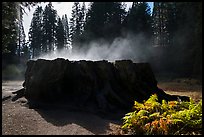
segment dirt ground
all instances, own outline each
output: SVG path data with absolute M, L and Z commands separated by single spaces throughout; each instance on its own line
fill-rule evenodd
M 5 135 L 118 135 L 122 134 L 120 127 L 123 121 L 115 121 L 104 119 L 96 115 L 85 112 L 73 111 L 58 109 L 49 110 L 29 109 L 26 105 L 26 98 L 21 98 L 15 101 L 11 101 L 12 96 L 15 96 L 11 92 L 15 91 L 22 88 L 23 81 L 2 81 L 2 134 Z M 158 87 L 159 87 L 169 94 L 186 95 L 191 97 L 198 102 L 202 97 L 202 86 L 192 82 L 187 82 L 180 80 L 177 81 L 165 82 L 158 82 Z
M 202 98 L 202 87 L 201 83 L 194 79 L 174 79 L 176 80 L 168 81 L 159 81 L 158 83 L 158 87 L 162 89 L 168 94 L 177 95 L 188 96 L 190 97 L 196 102 L 200 101 Z
M 2 81 L 2 135 L 103 135 L 120 134 L 120 129 L 121 121 L 113 121 L 104 119 L 96 115 L 87 112 L 71 111 L 59 109 L 47 110 L 33 109 L 29 109 L 26 105 L 26 98 L 21 98 L 15 101 L 10 100 L 14 96 L 11 92 L 21 89 L 23 81 Z M 3 100 L 3 99 L 10 96 L 10 98 Z

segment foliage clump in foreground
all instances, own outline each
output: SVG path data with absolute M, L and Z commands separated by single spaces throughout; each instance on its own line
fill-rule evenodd
M 162 100 L 162 104 L 158 102 L 158 98 L 156 94 L 152 95 L 151 95 L 149 99 L 143 103 L 138 103 L 140 102 L 135 101 L 133 107 L 134 111 L 126 114 L 123 118 L 123 123 L 122 130 L 126 133 L 130 134 L 151 135 L 171 135 L 188 134 L 192 132 L 196 132 L 200 133 L 202 128 L 202 100 L 200 100 L 200 102 L 196 104 L 190 97 L 190 102 L 182 101 L 170 101 L 166 102 L 165 100 Z

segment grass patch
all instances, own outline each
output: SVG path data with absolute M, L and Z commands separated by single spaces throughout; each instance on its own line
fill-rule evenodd
M 24 77 L 24 75 L 25 71 L 22 66 L 19 65 L 19 66 L 13 64 L 6 66 L 2 71 L 2 79 L 6 80 L 13 79 L 23 79 Z

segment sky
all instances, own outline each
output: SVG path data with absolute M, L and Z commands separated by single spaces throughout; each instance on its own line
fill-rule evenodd
M 61 17 L 63 16 L 61 15 L 67 14 L 68 18 L 68 22 L 71 16 L 71 12 L 72 8 L 74 2 L 52 2 L 52 4 L 54 8 L 57 12 L 57 14 Z M 32 8 L 31 9 L 30 11 L 26 9 L 26 14 L 23 15 L 23 21 L 24 29 L 26 37 L 26 40 L 28 40 L 28 33 L 30 26 L 33 15 L 34 12 L 37 6 L 36 6 Z M 43 6 L 42 7 L 44 10 L 44 7 L 49 3 L 47 2 L 43 3 L 37 5 Z M 148 2 L 149 5 L 151 9 L 151 13 L 152 12 L 153 6 L 153 2 Z M 125 2 L 127 5 L 127 9 L 131 6 L 132 2 Z M 88 8 L 89 4 L 89 2 L 84 3 L 86 4 L 86 8 Z M 82 4 L 82 2 L 79 3 Z

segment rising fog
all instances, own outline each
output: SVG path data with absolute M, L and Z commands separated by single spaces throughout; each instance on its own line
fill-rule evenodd
M 129 33 L 129 34 L 124 37 L 116 37 L 111 44 L 103 39 L 92 41 L 87 44 L 78 45 L 78 47 L 82 47 L 77 49 L 73 47 L 68 49 L 66 49 L 59 51 L 56 50 L 50 53 L 41 55 L 34 59 L 43 59 L 52 60 L 58 58 L 63 58 L 71 60 L 91 60 L 95 61 L 100 60 L 107 60 L 113 62 L 116 60 L 129 59 L 133 60 L 135 62 L 146 62 L 150 56 L 149 51 L 150 46 L 151 48 L 151 43 L 148 43 L 149 40 L 145 39 L 145 37 L 141 34 L 137 35 L 133 35 Z

